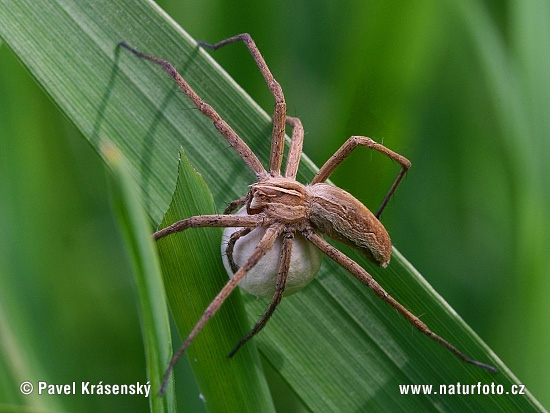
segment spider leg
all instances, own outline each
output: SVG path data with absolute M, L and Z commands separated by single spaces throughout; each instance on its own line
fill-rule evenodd
M 382 212 L 405 174 L 412 164 L 404 157 L 394 152 L 382 145 L 367 137 L 359 136 L 352 136 L 332 155 L 320 169 L 311 182 L 313 184 L 326 181 L 332 173 L 349 155 L 354 149 L 360 145 L 373 149 L 384 154 L 401 165 L 401 169 L 390 189 L 383 200 L 381 205 L 375 215 L 379 219 Z
M 240 198 L 231 202 L 226 208 L 223 213 L 223 214 L 227 215 L 232 214 L 232 212 L 244 205 L 245 205 L 248 200 L 249 196 L 248 192 L 247 194 Z
M 213 121 L 215 127 L 228 142 L 230 145 L 250 168 L 256 175 L 259 180 L 267 177 L 267 173 L 259 160 L 249 147 L 225 121 L 220 116 L 212 107 L 203 101 L 170 63 L 163 59 L 143 53 L 135 49 L 124 42 L 120 42 L 119 44 L 129 50 L 137 56 L 151 61 L 161 66 L 173 79 L 182 90 L 191 100 L 199 110 L 201 112 Z
M 283 157 L 286 113 L 286 105 L 284 95 L 281 87 L 277 81 L 275 80 L 259 50 L 251 37 L 248 33 L 244 33 L 221 41 L 215 44 L 208 44 L 203 42 L 199 42 L 200 46 L 214 50 L 231 43 L 242 41 L 248 49 L 256 63 L 276 101 L 273 116 L 273 125 L 269 171 L 272 176 L 279 176 Z
M 289 230 L 284 232 L 283 243 L 276 285 L 276 289 L 269 306 L 250 332 L 245 337 L 244 336 L 228 355 L 229 358 L 233 357 L 235 354 L 246 342 L 263 329 L 269 319 L 282 299 L 286 285 L 290 262 L 292 245 L 294 238 L 294 230 Z
M 418 330 L 432 339 L 441 344 L 465 362 L 485 369 L 492 372 L 497 372 L 496 368 L 471 359 L 461 352 L 455 347 L 445 340 L 430 330 L 427 325 L 386 292 L 373 278 L 370 274 L 350 258 L 331 245 L 310 228 L 303 231 L 304 237 L 310 241 L 324 253 L 351 273 L 360 281 L 371 289 L 375 294 L 394 308 L 401 314 Z
M 285 170 L 285 177 L 288 178 L 295 179 L 297 174 L 299 163 L 301 158 L 303 142 L 304 138 L 304 130 L 300 119 L 293 117 L 286 117 L 286 123 L 292 126 L 292 130 L 291 143 L 287 158 L 287 162 Z
M 235 232 L 231 235 L 226 247 L 226 255 L 233 273 L 237 272 L 239 268 L 234 261 L 233 256 L 233 252 L 235 244 L 237 240 L 246 235 L 250 233 L 253 230 L 250 228 L 244 228 Z
M 268 226 L 264 235 L 251 255 L 245 262 L 236 274 L 231 278 L 208 306 L 200 319 L 184 341 L 180 348 L 171 360 L 167 369 L 159 392 L 159 397 L 163 394 L 171 373 L 178 360 L 195 337 L 209 320 L 217 311 L 229 295 L 235 288 L 239 282 L 258 262 L 272 246 L 278 237 L 283 231 L 283 225 Z
M 255 227 L 270 224 L 262 214 L 256 214 L 254 215 L 204 215 L 191 217 L 183 220 L 178 221 L 164 228 L 159 230 L 153 234 L 154 240 L 158 240 L 168 235 L 185 230 L 186 229 L 196 227 Z

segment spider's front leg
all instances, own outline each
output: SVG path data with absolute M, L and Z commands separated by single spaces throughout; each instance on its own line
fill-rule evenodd
M 285 178 L 296 179 L 298 169 L 301 158 L 304 136 L 304 128 L 299 118 L 287 116 L 286 123 L 292 127 L 291 145 L 288 152 L 287 161 L 285 172 Z
M 247 47 L 258 67 L 275 99 L 275 106 L 272 120 L 273 124 L 271 148 L 269 171 L 272 176 L 279 176 L 282 162 L 284 147 L 284 141 L 286 117 L 286 104 L 282 88 L 273 76 L 254 41 L 248 33 L 243 33 L 236 36 L 226 39 L 214 44 L 199 42 L 200 46 L 214 50 L 231 43 L 242 41 Z
M 255 174 L 258 179 L 262 179 L 267 178 L 268 174 L 257 157 L 243 140 L 237 134 L 226 121 L 223 120 L 217 112 L 198 95 L 185 79 L 181 76 L 173 65 L 168 61 L 155 56 L 144 53 L 132 47 L 123 41 L 118 44 L 127 49 L 139 57 L 150 61 L 162 67 L 173 79 L 180 88 L 189 98 L 197 108 L 203 114 L 213 121 L 215 127 L 241 158 Z
M 254 215 L 204 215 L 191 217 L 183 220 L 178 221 L 166 227 L 155 232 L 153 235 L 154 240 L 158 240 L 168 235 L 183 231 L 189 228 L 202 227 L 255 227 L 268 224 L 264 216 L 260 214 Z
M 226 215 L 232 214 L 235 211 L 246 204 L 249 198 L 249 194 L 247 192 L 247 194 L 240 198 L 229 203 L 229 204 L 224 211 L 223 214 Z

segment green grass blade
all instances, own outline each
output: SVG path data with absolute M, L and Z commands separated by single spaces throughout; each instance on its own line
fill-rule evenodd
M 254 177 L 217 134 L 211 123 L 194 110 L 189 110 L 190 104 L 160 69 L 117 48 L 120 39 L 144 51 L 172 60 L 201 96 L 218 110 L 265 162 L 269 151 L 270 120 L 188 36 L 152 3 L 132 1 L 86 3 L 66 0 L 37 2 L 28 0 L 6 1 L 0 9 L 0 34 L 58 106 L 96 148 L 101 140 L 108 139 L 115 143 L 129 160 L 131 175 L 140 188 L 142 200 L 152 221 L 158 222 L 167 207 L 177 174 L 177 151 L 181 145 L 210 188 L 218 211 L 228 202 L 242 195 Z M 395 297 L 417 314 L 426 313 L 423 319 L 432 329 L 472 357 L 499 366 L 500 373 L 493 375 L 462 363 L 436 343 L 419 334 L 343 270 L 326 260 L 318 278 L 300 294 L 285 299 L 264 331 L 256 339 L 261 352 L 310 410 L 317 411 L 357 411 L 361 410 L 398 411 L 495 411 L 534 411 L 540 408 L 530 395 L 509 397 L 494 395 L 461 397 L 427 396 L 399 397 L 399 384 L 470 384 L 495 382 L 507 390 L 519 382 L 458 316 L 425 282 L 406 260 L 396 253 L 387 271 L 374 268 L 351 252 Z M 253 320 L 265 309 L 266 302 L 247 296 L 247 312 Z M 300 176 L 302 182 L 310 179 L 316 168 L 305 158 Z
M 226 358 L 229 352 L 249 328 L 247 318 L 239 293 L 230 296 L 218 312 L 200 333 L 185 354 L 189 361 L 200 390 L 207 411 L 219 412 L 226 411 L 252 412 L 259 411 L 266 412 L 274 410 L 255 345 L 248 346 L 231 359 Z M 220 259 L 211 259 L 219 256 L 221 229 L 206 228 L 188 231 L 160 240 L 158 244 L 169 302 L 181 337 L 186 337 L 202 315 L 204 310 L 228 280 Z M 161 224 L 161 228 L 189 216 L 215 213 L 213 199 L 204 181 L 195 171 L 181 151 L 177 186 L 171 204 Z
M 125 162 L 119 151 L 109 144 L 103 144 L 102 151 L 111 171 L 111 191 L 113 202 L 113 206 L 132 259 L 139 300 L 139 307 L 146 354 L 147 372 L 150 384 L 150 392 L 149 403 L 152 412 L 176 412 L 175 396 L 170 382 L 164 398 L 155 397 L 161 385 L 162 378 L 168 362 L 171 358 L 170 325 L 159 261 L 156 254 L 154 242 L 151 238 L 151 227 L 134 188 L 135 183 L 128 174 Z

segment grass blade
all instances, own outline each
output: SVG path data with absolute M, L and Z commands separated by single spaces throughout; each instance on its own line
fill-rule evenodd
M 111 192 L 115 211 L 132 259 L 138 294 L 139 309 L 146 353 L 147 369 L 147 374 L 151 384 L 150 389 L 149 404 L 152 412 L 176 412 L 175 396 L 170 384 L 164 398 L 156 397 L 167 364 L 171 357 L 170 325 L 160 267 L 151 233 L 151 227 L 134 188 L 135 184 L 128 175 L 124 160 L 119 151 L 110 144 L 104 143 L 102 147 L 102 152 L 106 159 L 111 172 Z
M 234 293 L 226 301 L 215 316 L 210 320 L 185 353 L 189 361 L 200 390 L 207 411 L 274 411 L 257 350 L 254 345 L 248 346 L 231 359 L 227 358 L 229 351 L 248 330 L 248 322 L 239 293 Z M 203 311 L 227 281 L 227 276 L 220 260 L 211 258 L 219 256 L 220 228 L 205 228 L 188 231 L 158 241 L 159 252 L 169 301 L 181 337 L 185 338 L 202 315 Z M 178 180 L 172 202 L 160 226 L 164 227 L 178 220 L 195 215 L 215 213 L 213 200 L 204 181 L 194 170 L 181 151 Z

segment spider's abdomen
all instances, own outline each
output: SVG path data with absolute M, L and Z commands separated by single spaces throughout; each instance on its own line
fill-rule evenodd
M 323 183 L 319 183 L 307 187 L 311 196 L 310 207 L 310 221 L 318 230 L 329 237 L 342 242 L 360 251 L 372 262 L 383 267 L 389 263 L 391 255 L 391 240 L 385 228 L 369 209 L 349 193 L 337 187 Z

